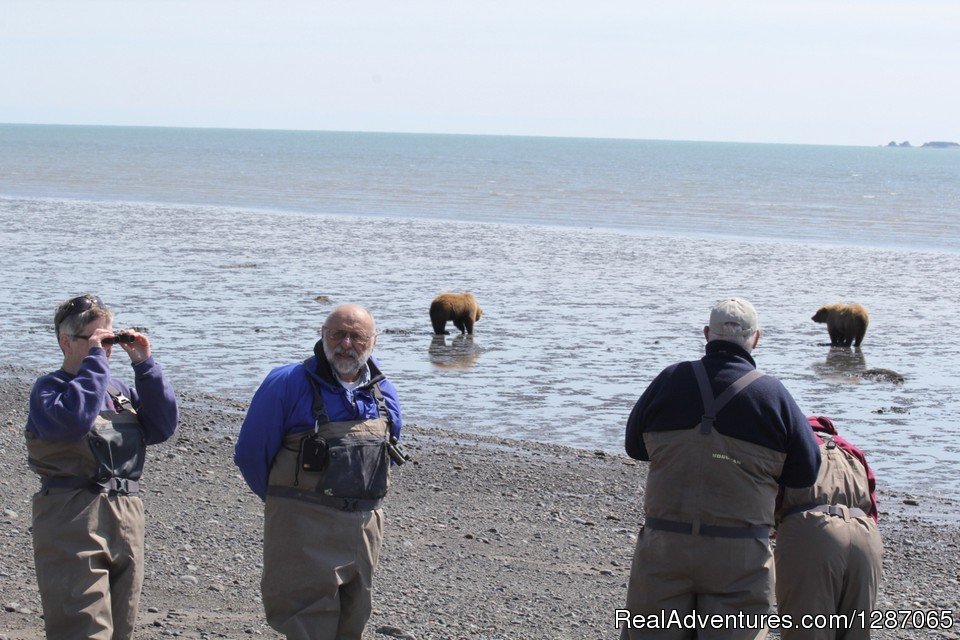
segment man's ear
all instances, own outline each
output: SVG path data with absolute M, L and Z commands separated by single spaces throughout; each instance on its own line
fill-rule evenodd
M 756 347 L 759 341 L 761 334 L 761 330 L 757 328 L 753 344 L 753 348 L 757 348 Z
M 709 326 L 704 326 L 703 331 L 704 336 L 707 341 L 709 341 Z

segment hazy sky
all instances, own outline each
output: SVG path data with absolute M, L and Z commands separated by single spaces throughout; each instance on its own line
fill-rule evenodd
M 0 122 L 141 125 L 466 133 L 876 145 L 892 140 L 960 140 L 960 3 L 956 0 L 761 0 L 497 1 L 339 0 L 293 1 L 171 0 L 0 0 Z

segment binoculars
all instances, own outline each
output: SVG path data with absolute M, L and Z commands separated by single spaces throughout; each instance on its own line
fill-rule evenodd
M 396 437 L 391 436 L 387 445 L 387 452 L 391 460 L 398 466 L 412 460 L 412 457 L 408 454 L 403 445 L 399 443 Z
M 121 343 L 125 343 L 127 344 L 135 342 L 135 336 L 131 334 L 124 333 L 120 333 L 102 340 L 102 345 L 111 345 Z

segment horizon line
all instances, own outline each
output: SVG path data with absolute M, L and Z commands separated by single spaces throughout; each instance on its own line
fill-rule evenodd
M 756 145 L 817 146 L 863 148 L 888 147 L 893 140 L 886 143 L 867 144 L 818 143 L 755 141 L 733 140 L 702 140 L 682 138 L 655 138 L 573 135 L 519 134 L 513 133 L 482 133 L 419 131 L 410 131 L 311 129 L 272 127 L 244 127 L 222 126 L 118 124 L 86 123 L 13 122 L 0 122 L 0 126 L 74 127 L 148 129 L 167 129 L 264 132 L 315 133 L 371 134 L 425 136 L 448 136 L 545 139 L 568 140 L 595 140 L 641 142 L 665 142 Z M 900 143 L 896 143 L 896 148 L 921 148 L 924 143 L 912 144 L 908 147 L 900 147 Z

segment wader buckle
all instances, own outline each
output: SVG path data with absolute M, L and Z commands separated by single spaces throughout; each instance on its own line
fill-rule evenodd
M 104 481 L 97 483 L 101 490 L 106 492 L 111 495 L 121 495 L 125 496 L 133 494 L 139 493 L 139 483 L 126 478 L 112 477 Z

